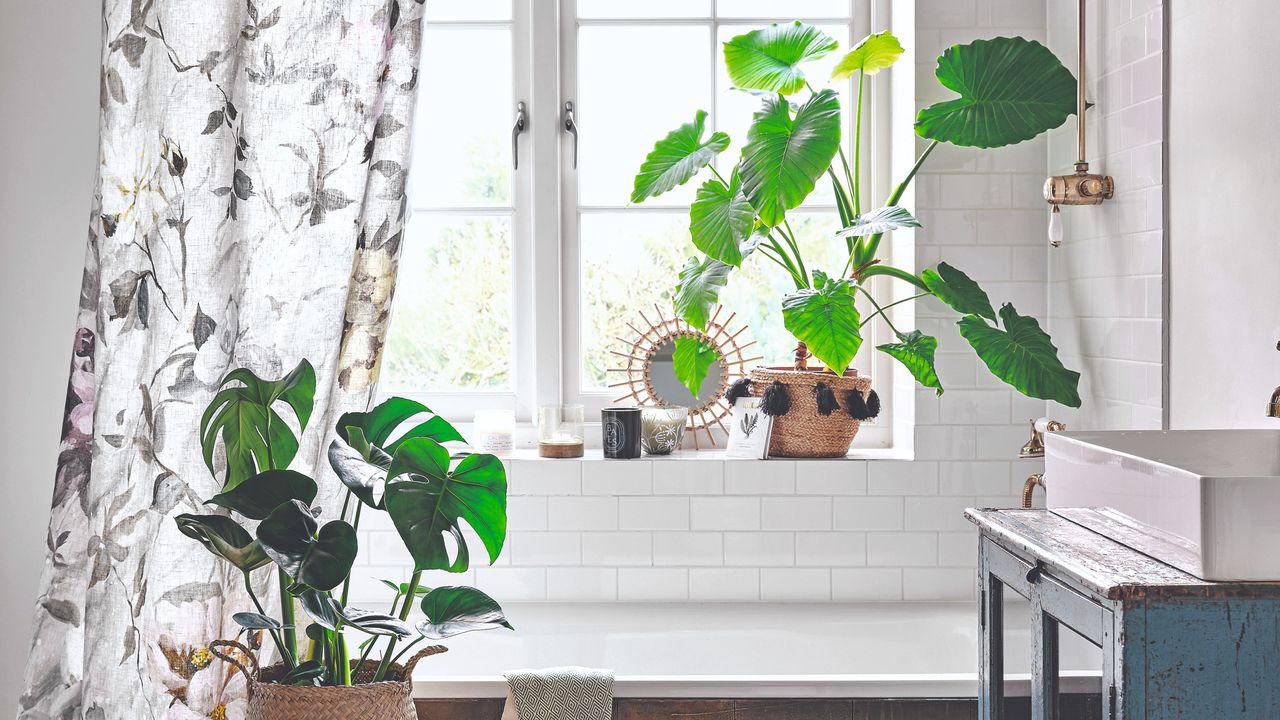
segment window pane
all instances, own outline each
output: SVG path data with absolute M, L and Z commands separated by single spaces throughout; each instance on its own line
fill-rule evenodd
M 642 2 L 625 2 L 618 0 L 578 0 L 577 5 L 579 18 L 677 18 L 710 17 L 710 0 L 646 0 Z
M 511 0 L 428 0 L 425 14 L 428 24 L 432 21 L 490 21 L 511 19 Z
M 580 28 L 578 117 L 581 132 L 579 198 L 582 205 L 622 207 L 628 204 L 635 174 L 655 143 L 680 125 L 692 121 L 698 108 L 708 109 L 711 91 L 710 36 L 709 27 L 651 26 L 588 26 Z M 679 204 L 691 202 L 695 188 L 690 184 L 649 201 L 645 204 Z
M 788 0 L 784 3 L 777 0 L 719 0 L 717 7 L 718 17 L 769 18 L 785 19 L 822 18 L 843 18 L 850 14 L 850 0 Z
M 421 91 L 414 138 L 415 147 L 410 191 L 414 207 L 510 206 L 511 202 L 510 177 L 510 128 L 514 118 L 512 79 L 511 30 L 506 27 L 482 27 L 434 26 L 427 24 L 419 84 Z M 463 67 L 467 78 L 484 78 L 483 83 L 459 77 L 459 69 Z
M 511 222 L 509 217 L 446 217 L 417 214 L 407 227 L 382 378 L 383 388 L 393 391 L 509 390 L 513 384 L 512 320 L 513 316 Z
M 601 390 L 608 383 L 606 368 L 619 366 L 619 359 L 609 351 L 622 349 L 617 338 L 628 338 L 636 335 L 626 324 L 641 325 L 639 311 L 656 320 L 654 306 L 659 305 L 670 316 L 671 300 L 678 270 L 695 251 L 689 241 L 687 212 L 656 213 L 636 211 L 603 213 L 583 213 L 580 223 L 582 275 L 581 279 L 582 297 L 581 324 L 583 356 L 583 388 L 589 390 Z
M 697 252 L 689 241 L 687 213 L 651 213 L 623 211 L 608 213 L 586 213 L 581 218 L 583 308 L 582 312 L 583 388 L 590 390 L 602 390 L 607 382 L 606 368 L 620 363 L 609 351 L 621 348 L 618 339 L 635 335 L 625 323 L 637 324 L 639 310 L 652 319 L 656 313 L 649 310 L 658 304 L 668 314 L 679 268 Z M 796 342 L 783 326 L 781 299 L 796 288 L 786 272 L 758 252 L 746 260 L 741 269 L 733 272 L 719 298 L 728 310 L 738 313 L 735 323 L 747 324 L 750 337 L 758 341 L 751 354 L 763 355 L 762 365 L 788 365 L 792 360 Z M 808 270 L 821 269 L 831 275 L 841 274 L 846 258 L 844 241 L 834 236 L 840 225 L 834 212 L 792 214 L 790 220 Z

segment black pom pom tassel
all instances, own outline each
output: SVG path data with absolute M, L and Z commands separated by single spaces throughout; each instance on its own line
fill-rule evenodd
M 732 383 L 726 391 L 724 396 L 729 405 L 733 406 L 738 399 L 749 396 L 751 379 L 745 377 L 739 379 Z
M 829 416 L 839 408 L 838 400 L 834 392 L 827 383 L 820 381 L 814 386 L 815 398 L 818 412 L 824 416 Z
M 768 416 L 775 417 L 784 415 L 791 409 L 791 400 L 786 387 L 780 382 L 774 381 L 763 391 L 761 399 L 761 411 Z
M 850 416 L 856 420 L 862 421 L 869 418 L 867 405 L 864 397 L 862 393 L 855 389 L 847 392 L 845 406 L 846 410 Z
M 868 419 L 874 419 L 880 414 L 881 408 L 881 402 L 875 390 L 870 390 L 866 399 L 866 403 Z

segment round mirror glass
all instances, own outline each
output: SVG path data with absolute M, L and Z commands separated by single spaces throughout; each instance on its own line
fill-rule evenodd
M 664 405 L 683 406 L 695 409 L 714 401 L 720 390 L 725 369 L 718 352 L 714 348 L 688 338 L 678 344 L 675 338 L 667 338 L 651 356 L 645 370 L 648 382 L 659 403 Z

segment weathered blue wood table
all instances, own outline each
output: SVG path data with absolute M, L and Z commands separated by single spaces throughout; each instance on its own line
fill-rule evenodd
M 1206 582 L 1144 555 L 1117 541 L 1136 529 L 1104 510 L 967 510 L 966 515 L 980 529 L 979 570 L 981 616 L 979 720 L 1000 720 L 1003 689 L 1002 589 L 1008 587 L 1031 602 L 1033 635 L 1032 720 L 1070 720 L 1057 713 L 1058 639 L 1060 625 L 1068 627 L 1102 649 L 1103 718 L 1121 720 L 1280 720 L 1280 584 Z M 1072 517 L 1109 530 L 1104 536 L 1072 521 Z M 1278 552 L 1280 547 L 1259 547 L 1257 552 Z

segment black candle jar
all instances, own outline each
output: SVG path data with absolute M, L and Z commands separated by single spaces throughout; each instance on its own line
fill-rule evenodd
M 641 457 L 641 410 L 637 407 L 613 407 L 602 410 L 602 444 L 604 457 L 611 459 L 635 459 Z

